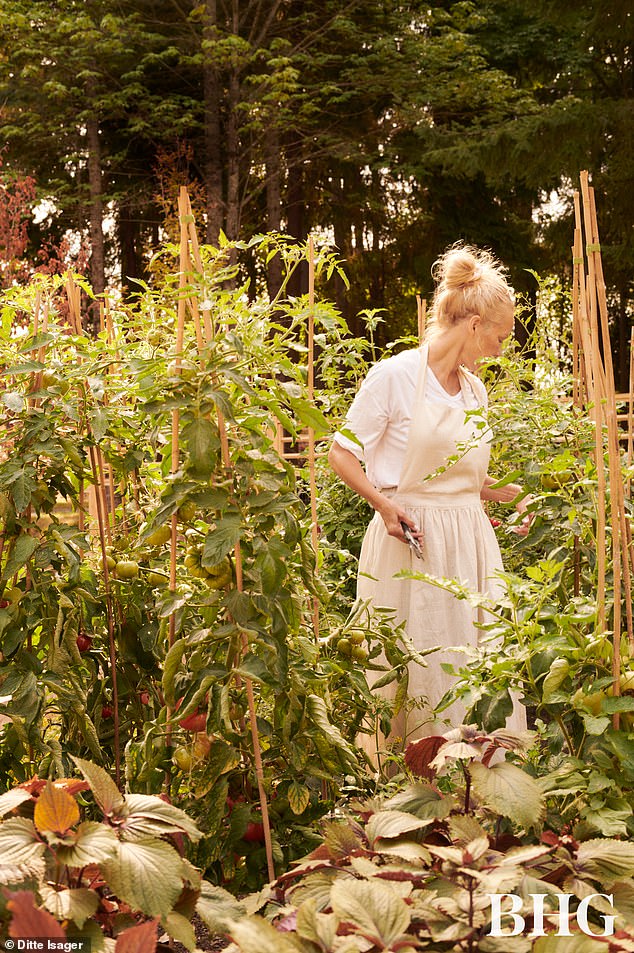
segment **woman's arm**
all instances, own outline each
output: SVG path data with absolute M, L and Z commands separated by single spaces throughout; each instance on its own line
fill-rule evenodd
M 423 535 L 407 514 L 395 503 L 379 491 L 368 479 L 360 462 L 353 453 L 340 445 L 337 441 L 333 441 L 328 457 L 329 464 L 335 473 L 355 492 L 367 501 L 381 516 L 385 524 L 388 534 L 402 541 L 406 542 L 400 523 L 402 520 L 410 527 L 414 536 L 421 539 Z
M 519 484 L 509 483 L 501 487 L 491 488 L 497 481 L 487 474 L 480 495 L 483 500 L 506 503 L 513 502 L 518 497 L 523 494 L 523 489 Z M 528 504 L 526 502 L 526 496 L 522 496 L 522 499 L 518 500 L 516 506 L 519 512 L 525 511 Z
M 515 508 L 524 518 L 515 531 L 524 536 L 527 532 L 533 517 L 533 513 L 527 513 L 527 508 L 532 501 L 532 497 L 526 493 L 519 484 L 510 483 L 500 487 L 491 488 L 497 481 L 487 474 L 480 493 L 481 499 L 495 502 L 508 503 L 515 501 Z

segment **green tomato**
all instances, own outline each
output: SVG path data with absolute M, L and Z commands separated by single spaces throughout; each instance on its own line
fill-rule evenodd
M 54 370 L 50 369 L 45 369 L 42 373 L 42 387 L 48 389 L 55 386 L 64 395 L 68 390 L 70 385 L 61 375 Z
M 193 522 L 197 514 L 197 507 L 193 501 L 186 501 L 178 507 L 177 513 L 182 522 L 187 523 Z
M 602 701 L 607 697 L 605 691 L 601 690 L 585 694 L 582 689 L 578 689 L 572 697 L 573 705 L 577 708 L 583 707 L 593 715 L 598 716 L 601 712 Z
M 127 560 L 121 560 L 115 564 L 115 573 L 118 578 L 129 580 L 136 578 L 138 576 L 139 568 L 137 561 Z
M 151 546 L 158 546 L 165 543 L 171 539 L 171 526 L 168 524 L 163 524 L 151 532 L 146 538 L 146 542 Z
M 356 660 L 361 662 L 365 662 L 368 658 L 369 654 L 366 649 L 359 645 L 352 645 L 351 650 L 351 654 L 352 658 Z
M 167 371 L 168 377 L 173 378 L 179 378 L 188 381 L 192 380 L 196 374 L 196 368 L 190 363 L 182 363 L 178 367 L 176 361 L 174 361 L 168 366 Z
M 9 589 L 7 594 L 12 604 L 17 605 L 21 600 L 25 594 L 24 590 L 17 586 L 14 586 Z
M 191 771 L 193 760 L 192 754 L 188 747 L 182 746 L 176 748 L 173 755 L 173 760 L 181 771 L 188 773 Z
M 154 571 L 150 571 L 146 577 L 148 584 L 156 588 L 163 587 L 167 585 L 169 581 L 166 575 Z
M 575 473 L 569 469 L 542 474 L 542 484 L 546 490 L 556 490 L 571 482 L 575 477 Z
M 621 674 L 620 683 L 620 690 L 623 694 L 623 692 L 629 692 L 634 691 L 634 671 L 628 670 Z

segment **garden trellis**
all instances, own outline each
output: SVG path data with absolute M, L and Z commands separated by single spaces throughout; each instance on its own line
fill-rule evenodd
M 627 640 L 630 655 L 634 650 L 634 636 L 632 625 L 631 567 L 632 563 L 631 533 L 626 512 L 621 449 L 609 332 L 608 313 L 597 220 L 594 190 L 589 184 L 588 172 L 581 172 L 581 193 L 575 192 L 575 227 L 573 250 L 573 369 L 575 373 L 574 399 L 578 407 L 585 407 L 594 422 L 597 481 L 597 548 L 598 576 L 596 593 L 599 629 L 604 632 L 609 624 L 606 601 L 608 550 L 611 549 L 613 586 L 612 636 L 613 644 L 612 667 L 615 694 L 619 694 L 621 663 L 622 611 L 625 607 Z M 612 717 L 618 725 L 618 712 Z

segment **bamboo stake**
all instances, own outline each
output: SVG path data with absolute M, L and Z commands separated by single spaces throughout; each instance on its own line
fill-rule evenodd
M 267 870 L 270 882 L 275 878 L 270 821 L 265 783 L 260 741 L 257 726 L 257 713 L 252 679 L 246 677 L 244 681 L 248 701 L 250 728 L 253 745 L 254 763 L 258 787 L 267 862 Z M 185 188 L 181 188 L 179 203 L 179 210 L 181 221 L 188 229 L 188 235 L 191 245 L 191 250 L 197 269 L 202 277 L 202 265 L 189 197 Z M 221 410 L 217 409 L 218 428 L 221 447 L 221 457 L 225 471 L 229 477 L 232 472 L 232 465 L 226 423 Z M 236 578 L 236 586 L 239 592 L 243 592 L 243 577 L 241 548 L 239 540 L 234 549 L 234 555 Z M 204 332 L 207 345 L 212 342 L 214 330 L 210 310 L 204 307 L 203 312 Z M 243 655 L 248 652 L 248 635 L 241 629 L 241 650 Z M 188 247 L 187 252 L 188 264 L 191 269 Z
M 181 375 L 181 357 L 183 348 L 186 311 L 186 301 L 184 293 L 189 267 L 188 245 L 186 227 L 184 220 L 184 200 L 183 193 L 187 191 L 181 187 L 178 200 L 180 225 L 179 276 L 179 294 L 177 308 L 177 322 L 175 348 L 174 370 L 176 377 Z M 171 518 L 169 591 L 176 592 L 178 513 L 174 512 Z M 172 410 L 171 425 L 171 461 L 170 466 L 172 475 L 178 470 L 180 457 L 179 439 L 180 416 L 178 406 Z M 169 615 L 168 630 L 168 645 L 170 649 L 175 642 L 176 616 L 174 611 Z M 167 708 L 167 720 L 165 737 L 167 748 L 171 745 L 172 732 L 171 719 L 172 712 L 168 703 Z M 166 782 L 169 788 L 170 780 L 169 767 L 166 772 Z
M 603 452 L 603 424 L 600 404 L 601 396 L 600 381 L 596 380 L 600 372 L 597 362 L 598 343 L 592 335 L 592 326 L 588 316 L 588 300 L 580 246 L 582 230 L 580 198 L 579 193 L 575 191 L 574 198 L 576 229 L 576 256 L 580 258 L 579 269 L 580 292 L 579 297 L 579 327 L 586 370 L 586 385 L 588 398 L 592 407 L 591 413 L 594 422 L 595 434 L 594 452 L 598 486 L 597 503 L 597 628 L 600 635 L 605 631 L 606 548 L 606 508 L 605 475 Z
M 108 521 L 103 483 L 103 460 L 99 449 L 94 442 L 94 438 L 84 406 L 84 422 L 88 436 L 93 441 L 89 447 L 89 455 L 95 488 L 95 495 L 97 518 L 102 560 L 109 643 L 109 657 L 112 681 L 114 735 L 115 779 L 118 787 L 121 783 L 121 753 L 120 749 L 117 662 L 114 629 L 114 615 L 109 573 L 107 568 L 106 547 L 110 529 Z M 67 295 L 71 325 L 78 335 L 83 335 L 80 310 L 81 300 L 80 291 L 69 274 L 65 284 Z
M 611 478 L 610 482 L 613 520 L 618 529 L 616 533 L 613 525 L 613 548 L 615 552 L 614 574 L 616 579 L 617 562 L 621 569 L 615 590 L 614 609 L 615 616 L 613 665 L 620 684 L 620 645 L 621 625 L 620 596 L 623 591 L 625 602 L 628 642 L 630 653 L 634 650 L 634 632 L 632 618 L 631 554 L 629 546 L 627 520 L 625 509 L 624 486 L 621 465 L 621 452 L 618 425 L 606 293 L 600 250 L 599 236 L 594 189 L 587 187 L 587 199 L 591 226 L 592 252 L 595 268 L 597 294 L 609 385 L 607 408 L 609 441 L 608 449 Z M 618 684 L 614 688 L 618 695 Z M 587 174 L 585 180 L 587 186 Z
M 620 532 L 613 532 L 613 545 L 618 551 L 622 570 L 622 589 L 625 601 L 627 632 L 630 655 L 634 652 L 634 633 L 632 603 L 631 554 L 628 536 L 628 526 L 625 508 L 625 491 L 623 479 L 620 440 L 617 416 L 615 389 L 605 283 L 603 273 L 594 189 L 588 186 L 588 199 L 593 247 L 592 251 L 595 267 L 597 294 L 606 359 L 606 373 L 609 383 L 607 408 L 609 443 L 608 448 L 611 478 L 610 484 L 611 490 L 612 510 L 616 509 L 616 521 Z M 615 595 L 615 618 L 618 610 L 619 658 L 616 660 L 616 634 L 615 637 L 615 661 L 620 681 L 620 633 L 621 627 L 620 600 Z M 614 573 L 616 580 L 616 553 Z M 615 623 L 615 634 L 618 629 Z M 619 575 L 619 588 L 621 583 Z
M 36 297 L 34 306 L 33 327 L 33 336 L 36 337 L 39 329 L 39 315 L 41 304 L 41 294 L 39 290 L 36 293 Z M 33 376 L 33 386 L 35 390 L 39 390 L 41 388 L 42 378 L 42 371 L 37 371 Z M 38 362 L 43 363 L 46 351 L 45 345 L 38 349 Z
M 585 371 L 585 367 L 582 363 L 582 353 L 580 345 L 580 301 L 583 258 L 582 253 L 580 228 L 576 227 L 574 231 L 574 237 L 572 251 L 573 270 L 572 301 L 573 326 L 572 333 L 572 369 L 573 391 L 573 412 L 579 413 L 582 402 L 581 391 L 587 395 L 587 386 L 582 380 L 582 375 Z M 579 535 L 574 536 L 574 595 L 579 596 L 581 589 L 581 564 Z
M 198 240 L 194 217 L 192 213 L 189 196 L 187 196 L 188 217 L 187 219 L 192 256 L 196 269 L 202 278 L 204 273 Z M 214 330 L 213 321 L 209 307 L 202 307 L 204 335 L 207 342 L 210 343 L 214 336 Z
M 315 255 L 313 238 L 309 235 L 308 244 L 308 262 L 309 266 L 308 283 L 308 373 L 307 377 L 308 399 L 312 406 L 314 399 L 314 323 L 315 301 Z M 308 426 L 308 451 L 311 521 L 311 534 L 312 544 L 317 565 L 319 554 L 319 543 L 317 505 L 315 438 L 314 428 Z M 314 636 L 317 641 L 319 637 L 319 601 L 315 595 L 312 599 Z
M 109 657 L 112 681 L 115 765 L 115 779 L 118 787 L 121 782 L 121 760 L 119 726 L 118 684 L 116 648 L 114 632 L 114 615 L 110 585 L 110 577 L 107 563 L 106 538 L 107 515 L 104 509 L 104 500 L 102 494 L 96 493 L 96 500 L 97 514 L 104 580 L 104 586 L 108 626 L 109 648 Z M 90 445 L 89 454 L 94 482 L 99 483 L 99 468 L 97 448 Z
M 624 501 L 619 437 L 606 297 L 602 269 L 594 193 L 589 186 L 587 173 L 581 172 L 581 182 L 583 197 L 585 233 L 589 277 L 591 322 L 597 326 L 597 337 L 600 331 L 603 348 L 605 390 L 603 395 L 605 420 L 607 433 L 608 479 L 610 490 L 610 521 L 612 537 L 613 579 L 613 641 L 612 672 L 614 681 L 613 690 L 616 696 L 620 694 L 621 642 L 622 625 L 621 618 L 621 606 L 623 594 L 625 598 L 628 638 L 631 647 L 633 642 L 631 592 L 630 555 L 627 540 L 628 534 Z M 613 726 L 618 729 L 619 717 L 617 712 L 613 716 Z
M 618 542 L 622 555 L 623 585 L 628 638 L 630 650 L 634 649 L 634 630 L 632 622 L 632 602 L 631 555 L 628 537 L 628 526 L 625 508 L 625 490 L 621 465 L 621 450 L 616 403 L 616 398 L 608 316 L 608 309 L 600 250 L 599 235 L 594 189 L 588 187 L 588 200 L 593 243 L 592 256 L 595 262 L 595 270 L 597 278 L 597 294 L 603 339 L 609 388 L 607 409 L 608 413 L 608 430 L 610 439 L 608 451 L 612 476 L 611 487 L 612 500 L 616 501 L 618 521 L 620 532 L 614 539 Z
M 581 274 L 581 268 L 583 261 L 580 230 L 577 226 L 574 231 L 574 241 L 572 251 L 573 270 L 572 291 L 572 311 L 573 315 L 572 338 L 572 370 L 573 392 L 573 405 L 577 408 L 581 406 L 582 400 L 582 353 L 580 347 L 580 333 L 579 324 L 580 320 L 579 309 Z
M 177 376 L 181 374 L 181 358 L 184 340 L 184 331 L 186 311 L 186 299 L 184 294 L 189 266 L 188 244 L 186 224 L 184 223 L 186 190 L 181 187 L 178 203 L 181 221 L 180 230 L 179 277 L 179 294 L 177 310 L 177 321 L 174 368 Z M 176 589 L 176 568 L 178 515 L 174 512 L 171 519 L 170 579 L 169 588 L 173 593 Z M 175 473 L 179 467 L 179 431 L 180 417 L 179 410 L 176 406 L 172 412 L 172 427 L 171 472 Z M 174 645 L 176 614 L 172 612 L 169 618 L 169 646 Z

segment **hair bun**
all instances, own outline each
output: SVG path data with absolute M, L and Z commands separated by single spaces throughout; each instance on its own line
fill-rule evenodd
M 483 278 L 487 267 L 497 270 L 493 258 L 485 251 L 467 246 L 450 248 L 436 263 L 434 276 L 440 285 L 448 290 L 454 290 L 468 287 Z
M 437 284 L 426 331 L 427 340 L 467 318 L 471 315 L 479 315 L 484 320 L 496 320 L 498 315 L 514 305 L 514 295 L 506 277 L 506 269 L 488 251 L 463 244 L 457 244 L 448 249 L 435 263 L 432 272 Z

